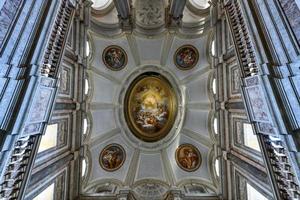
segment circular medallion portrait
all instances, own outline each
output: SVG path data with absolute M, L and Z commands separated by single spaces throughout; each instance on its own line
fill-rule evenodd
M 126 53 L 121 47 L 114 45 L 113 45 L 105 48 L 103 52 L 102 57 L 104 64 L 110 69 L 116 71 L 118 71 L 122 69 L 126 66 L 127 62 L 127 57 Z
M 144 141 L 149 142 L 155 142 L 165 137 L 169 132 L 172 127 L 176 117 L 177 113 L 177 100 L 173 89 L 168 80 L 159 74 L 155 73 L 148 73 L 141 75 L 133 81 L 126 94 L 124 105 L 125 118 L 130 129 L 133 134 L 138 138 Z
M 114 171 L 120 168 L 123 164 L 125 160 L 126 154 L 125 156 L 125 151 L 122 146 L 121 146 L 117 144 L 111 144 L 107 146 L 101 151 L 99 159 L 100 165 L 104 170 L 109 171 Z
M 177 49 L 174 55 L 174 60 L 175 64 L 179 69 L 184 70 L 188 70 L 194 67 L 197 63 L 199 58 L 199 54 L 197 49 L 194 46 L 190 45 L 184 45 Z
M 201 155 L 198 149 L 194 146 L 190 144 L 181 144 L 177 149 L 175 155 L 176 161 L 179 167 L 184 170 L 190 172 L 195 171 L 200 167 L 202 160 Z

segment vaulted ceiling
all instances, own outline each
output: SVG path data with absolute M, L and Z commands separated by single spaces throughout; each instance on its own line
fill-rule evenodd
M 82 191 L 87 195 L 116 195 L 120 189 L 130 189 L 138 199 L 146 199 L 151 196 L 160 200 L 169 190 L 181 190 L 185 195 L 216 196 L 220 193 L 216 168 L 217 151 L 216 132 L 214 128 L 214 100 L 213 82 L 214 76 L 211 61 L 212 32 L 208 26 L 209 22 L 207 7 L 207 3 L 197 4 L 202 1 L 189 1 L 185 9 L 181 27 L 177 29 L 166 28 L 164 19 L 166 2 L 157 0 L 164 7 L 147 10 L 151 6 L 148 1 L 134 1 L 136 27 L 133 31 L 125 32 L 119 28 L 117 14 L 112 2 L 103 3 L 98 10 L 94 9 L 88 39 L 89 47 L 89 55 L 87 79 L 88 84 L 86 104 L 88 112 L 86 113 L 87 127 L 84 142 L 84 153 L 87 167 L 83 176 Z M 137 138 L 127 124 L 124 111 L 126 93 L 129 89 L 132 82 L 140 75 L 148 72 L 159 74 L 166 78 L 176 94 L 178 106 L 176 118 L 167 136 L 155 142 L 147 142 Z M 193 171 L 183 170 L 176 161 L 175 151 L 181 144 L 191 144 L 199 150 L 202 160 L 200 167 Z M 117 169 L 113 171 L 106 170 L 99 164 L 100 154 L 110 144 L 120 145 L 124 150 L 124 163 Z M 199 59 L 193 68 L 186 70 L 180 69 L 175 63 L 174 55 L 178 49 L 185 45 L 193 46 L 199 54 Z M 118 71 L 110 69 L 104 62 L 103 53 L 107 47 L 114 45 L 123 49 L 127 58 L 124 68 Z M 199 16 L 195 14 L 195 10 L 202 10 Z

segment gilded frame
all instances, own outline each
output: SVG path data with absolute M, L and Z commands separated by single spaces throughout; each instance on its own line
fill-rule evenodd
M 128 61 L 128 57 L 126 51 L 121 47 L 117 45 L 111 45 L 109 46 L 108 46 L 103 50 L 102 55 L 102 60 L 105 66 L 109 69 L 113 71 L 119 71 L 126 67 Z M 110 66 L 109 62 L 108 64 L 105 58 L 107 52 L 113 48 L 115 48 L 120 50 L 124 56 L 124 61 L 123 65 L 118 68 L 113 68 L 115 67 Z
M 130 130 L 136 137 L 146 142 L 154 142 L 158 141 L 168 135 L 176 119 L 177 114 L 178 110 L 177 105 L 178 104 L 176 95 L 174 89 L 168 80 L 163 76 L 157 73 L 143 74 L 137 77 L 131 84 L 126 92 L 124 103 L 124 109 L 125 119 Z M 160 82 L 162 87 L 168 94 L 169 99 L 168 100 L 169 116 L 166 123 L 162 129 L 155 133 L 151 133 L 152 135 L 140 129 L 135 122 L 134 118 L 132 114 L 129 110 L 133 105 L 132 99 L 136 89 L 144 82 L 150 81 L 153 80 Z
M 202 157 L 200 152 L 197 147 L 193 146 L 195 145 L 184 143 L 186 144 L 180 144 L 182 145 L 178 146 L 175 152 L 175 159 L 178 166 L 183 170 L 189 172 L 193 172 L 197 170 L 198 170 L 202 163 Z M 197 155 L 198 161 L 197 165 L 191 169 L 189 169 L 185 167 L 184 168 L 179 160 L 179 155 L 180 151 L 184 148 L 189 148 L 193 150 Z
M 182 45 L 184 46 L 180 46 L 176 51 L 173 56 L 173 61 L 176 67 L 180 69 L 181 70 L 185 70 L 183 71 L 189 70 L 195 67 L 197 64 L 199 60 L 199 52 L 196 47 L 195 47 L 192 45 Z M 192 65 L 188 67 L 184 67 L 180 65 L 177 63 L 177 59 L 176 58 L 178 53 L 183 49 L 185 48 L 190 48 L 194 51 L 196 55 L 196 59 Z

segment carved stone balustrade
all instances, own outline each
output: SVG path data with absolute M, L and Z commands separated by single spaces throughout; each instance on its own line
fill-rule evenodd
M 299 183 L 295 173 L 295 166 L 292 161 L 290 153 L 287 149 L 286 143 L 279 134 L 278 126 L 273 118 L 273 112 L 269 105 L 269 101 L 270 101 L 266 95 L 266 89 L 260 73 L 261 68 L 258 64 L 255 50 L 246 20 L 245 14 L 242 9 L 240 0 L 225 0 L 223 4 L 234 43 L 236 48 L 236 53 L 239 61 L 242 81 L 241 88 L 250 122 L 254 124 L 256 132 L 258 136 L 265 162 L 269 171 L 270 181 L 273 187 L 274 195 L 276 199 L 296 199 L 300 198 Z

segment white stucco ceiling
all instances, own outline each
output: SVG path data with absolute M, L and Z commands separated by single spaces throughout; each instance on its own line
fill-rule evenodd
M 213 76 L 210 62 L 211 58 L 209 53 L 211 38 L 208 30 L 205 35 L 197 29 L 192 28 L 191 34 L 183 36 L 182 32 L 171 32 L 165 31 L 152 36 L 139 32 L 121 33 L 113 35 L 98 31 L 101 27 L 90 30 L 89 36 L 90 51 L 88 65 L 87 76 L 89 88 L 87 96 L 87 112 L 88 129 L 84 142 L 85 149 L 84 153 L 87 164 L 87 170 L 83 178 L 82 189 L 83 193 L 96 195 L 100 187 L 111 188 L 114 194 L 123 189 L 130 189 L 142 199 L 153 192 L 158 196 L 163 195 L 173 187 L 188 193 L 191 188 L 200 186 L 205 188 L 206 193 L 219 193 L 217 184 L 218 178 L 214 167 L 215 159 L 218 155 L 215 150 L 217 148 L 213 125 L 214 117 L 212 99 L 213 101 L 212 84 Z M 134 78 L 140 74 L 148 71 L 157 72 L 165 76 L 173 86 L 179 98 L 179 112 L 173 128 L 165 138 L 157 142 L 149 144 L 138 139 L 133 136 L 125 123 L 123 111 L 123 102 L 124 94 Z M 112 143 L 120 144 L 126 152 L 126 159 L 122 167 L 112 173 L 102 169 L 99 164 L 99 154 L 105 146 Z M 179 145 L 185 143 L 192 144 L 200 151 L 202 158 L 202 164 L 196 171 L 192 172 L 183 171 L 177 164 L 175 158 L 175 152 Z M 110 45 L 118 45 L 126 52 L 128 59 L 126 67 L 119 71 L 112 71 L 104 65 L 102 58 L 103 50 Z M 194 45 L 199 53 L 199 60 L 196 66 L 189 70 L 180 70 L 174 63 L 173 57 L 176 50 L 183 45 Z M 92 19 L 105 24 L 105 17 L 96 16 Z
M 116 180 L 124 185 L 133 186 L 137 182 L 144 180 L 154 180 L 164 183 L 170 187 L 178 185 L 182 182 L 192 179 L 208 185 L 215 189 L 215 185 L 216 175 L 212 170 L 214 156 L 210 155 L 214 149 L 215 139 L 212 130 L 212 121 L 213 116 L 211 103 L 212 93 L 211 89 L 212 77 L 207 50 L 208 36 L 193 39 L 183 38 L 173 35 L 164 34 L 150 39 L 135 35 L 128 37 L 124 35 L 113 39 L 109 38 L 100 37 L 93 33 L 90 33 L 90 43 L 92 43 L 90 63 L 88 73 L 88 77 L 90 88 L 88 95 L 89 108 L 88 121 L 90 125 L 90 129 L 84 142 L 87 148 L 86 154 L 88 167 L 88 172 L 85 178 L 87 188 L 97 182 L 105 180 Z M 119 101 L 120 91 L 126 83 L 127 78 L 138 71 L 144 68 L 151 71 L 151 65 L 156 70 L 160 70 L 169 72 L 177 82 L 178 86 L 183 97 L 183 107 L 184 111 L 179 117 L 182 122 L 180 127 L 179 134 L 172 138 L 164 144 L 159 144 L 163 147 L 156 151 L 141 144 L 142 148 L 138 148 L 125 133 L 125 128 L 121 126 L 119 120 L 123 117 L 119 115 L 118 109 L 124 106 Z M 202 163 L 199 169 L 194 172 L 187 172 L 180 169 L 176 163 L 174 153 L 177 147 L 183 143 L 189 143 L 194 145 L 200 150 L 202 157 Z M 123 166 L 118 170 L 114 172 L 108 172 L 103 170 L 100 166 L 98 161 L 101 150 L 109 143 L 117 143 L 122 145 L 126 152 L 126 160 Z M 184 71 L 179 69 L 174 65 L 173 56 L 177 48 L 185 44 L 192 44 L 198 49 L 200 57 L 197 66 L 190 70 Z M 105 47 L 112 45 L 118 45 L 124 49 L 128 56 L 128 64 L 122 71 L 112 71 L 104 66 L 101 56 Z M 175 134 L 170 131 L 169 135 Z M 166 44 L 171 41 L 171 45 Z

